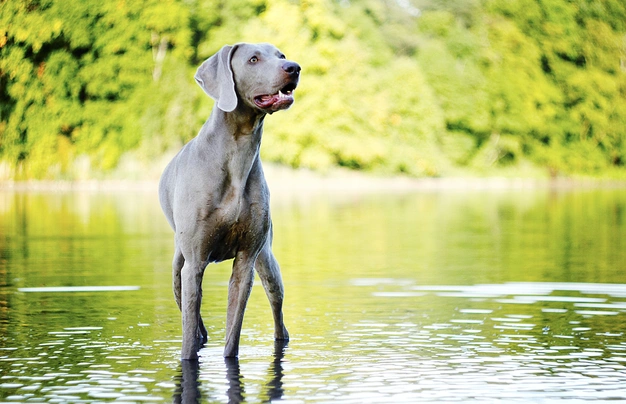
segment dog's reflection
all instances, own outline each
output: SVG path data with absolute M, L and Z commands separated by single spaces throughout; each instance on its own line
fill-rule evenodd
M 181 360 L 179 375 L 177 378 L 176 387 L 173 398 L 173 402 L 177 404 L 181 404 L 200 403 L 200 398 L 199 365 L 199 361 L 195 360 L 193 361 Z
M 244 400 L 244 385 L 242 381 L 243 377 L 241 374 L 240 369 L 239 362 L 238 358 L 225 358 L 226 370 L 226 376 L 228 383 L 227 398 L 228 396 L 229 403 L 242 403 Z
M 288 341 L 275 341 L 274 352 L 274 359 L 268 369 L 268 374 L 270 377 L 270 382 L 265 386 L 267 387 L 268 401 L 277 400 L 282 398 L 284 391 L 282 387 L 283 383 L 282 381 L 283 375 L 283 360 L 288 343 Z
M 181 360 L 180 375 L 176 383 L 176 389 L 173 398 L 173 402 L 182 404 L 199 403 L 201 400 L 200 383 L 199 379 L 200 369 L 198 361 L 189 361 Z M 274 348 L 274 359 L 270 364 L 267 372 L 270 380 L 266 385 L 267 402 L 275 400 L 281 399 L 284 393 L 282 380 L 283 376 L 283 367 L 282 363 L 287 346 L 287 341 L 276 341 Z M 225 358 L 226 372 L 226 378 L 228 382 L 228 389 L 226 393 L 230 404 L 244 403 L 245 399 L 244 378 L 241 373 L 238 358 Z

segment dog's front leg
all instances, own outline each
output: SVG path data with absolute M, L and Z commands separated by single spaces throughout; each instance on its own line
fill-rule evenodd
M 255 258 L 251 259 L 246 253 L 239 252 L 235 259 L 229 284 L 226 329 L 226 343 L 224 353 L 224 357 L 238 357 L 239 343 L 245 309 L 253 285 L 254 277 L 254 264 Z
M 181 359 L 186 360 L 196 360 L 198 357 L 198 351 L 200 347 L 201 341 L 198 334 L 201 326 L 203 327 L 200 316 L 201 298 L 201 287 L 203 272 L 202 266 L 197 264 L 195 266 L 186 260 L 181 273 L 182 287 L 182 305 L 181 303 L 183 336 Z

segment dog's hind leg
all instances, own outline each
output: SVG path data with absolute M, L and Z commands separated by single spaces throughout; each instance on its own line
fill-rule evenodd
M 184 257 L 180 249 L 176 246 L 173 260 L 172 265 L 172 279 L 173 291 L 175 299 L 177 305 L 181 310 L 181 272 L 185 262 Z
M 257 258 L 255 267 L 261 280 L 267 296 L 269 300 L 273 315 L 275 327 L 275 332 L 274 336 L 276 340 L 289 340 L 289 335 L 283 321 L 283 315 L 282 310 L 284 295 L 284 289 L 279 266 L 270 248 L 269 239 L 267 243 L 264 247 Z

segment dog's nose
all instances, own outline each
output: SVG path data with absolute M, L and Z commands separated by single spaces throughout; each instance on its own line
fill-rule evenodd
M 301 69 L 300 65 L 294 62 L 287 62 L 283 64 L 282 69 L 287 73 L 290 75 L 296 76 L 300 74 Z

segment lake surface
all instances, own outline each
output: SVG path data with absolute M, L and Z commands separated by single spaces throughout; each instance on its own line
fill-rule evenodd
M 170 276 L 173 237 L 152 191 L 114 192 L 0 192 L 0 402 L 154 402 L 259 403 L 281 399 L 288 403 L 534 402 L 539 403 L 626 400 L 626 189 L 558 189 L 546 186 L 531 189 L 439 190 L 385 193 L 316 192 L 301 198 L 273 194 L 274 250 L 281 265 L 286 289 L 285 320 L 292 338 L 288 345 L 274 344 L 270 309 L 259 281 L 255 284 L 245 317 L 239 361 L 222 359 L 227 285 L 231 262 L 208 266 L 204 280 L 203 316 L 210 335 L 198 366 L 178 361 L 181 342 L 180 315 L 172 298 Z

